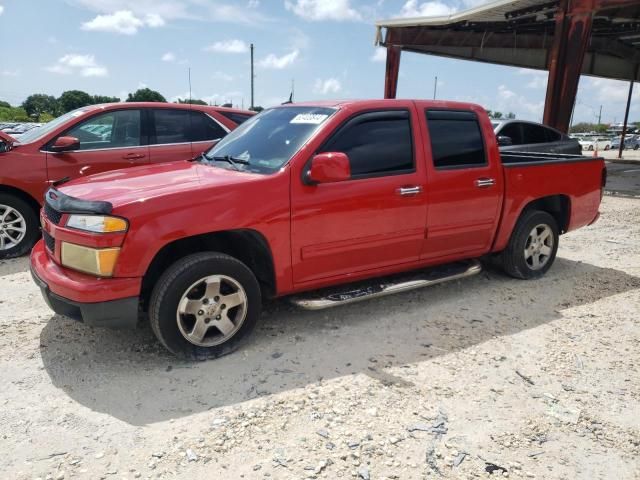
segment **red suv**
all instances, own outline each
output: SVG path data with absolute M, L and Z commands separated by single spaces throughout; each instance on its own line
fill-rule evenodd
M 0 259 L 18 256 L 28 252 L 39 238 L 38 212 L 46 190 L 51 186 L 73 178 L 86 176 L 105 171 L 153 163 L 192 159 L 207 150 L 234 128 L 252 116 L 254 112 L 218 107 L 163 103 L 118 103 L 87 106 L 65 114 L 39 128 L 27 132 L 18 140 L 0 132 Z

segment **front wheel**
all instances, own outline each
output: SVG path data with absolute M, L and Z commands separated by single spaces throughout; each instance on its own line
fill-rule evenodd
M 507 247 L 501 254 L 501 261 L 503 269 L 510 276 L 521 279 L 530 279 L 539 278 L 547 272 L 555 260 L 559 241 L 559 232 L 557 224 L 553 216 L 543 211 L 531 210 L 522 214 L 515 227 Z
M 242 262 L 228 255 L 212 252 L 204 252 L 191 255 L 178 260 L 159 279 L 152 293 L 149 308 L 149 316 L 152 329 L 160 342 L 175 355 L 192 360 L 201 360 L 220 357 L 235 350 L 254 328 L 260 315 L 261 303 L 260 287 L 253 272 Z
M 26 202 L 20 198 L 10 194 L 0 194 L 0 259 L 17 257 L 25 254 L 29 252 L 40 236 L 39 225 L 37 215 L 33 208 Z

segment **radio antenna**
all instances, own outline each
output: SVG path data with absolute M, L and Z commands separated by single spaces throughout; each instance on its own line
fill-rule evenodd
M 191 77 L 191 70 L 189 66 L 188 71 L 188 75 L 189 93 L 189 104 L 191 104 L 192 96 Z

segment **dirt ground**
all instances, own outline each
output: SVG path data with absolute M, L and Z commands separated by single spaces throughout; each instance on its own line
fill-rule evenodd
M 547 479 L 640 479 L 640 199 L 606 197 L 598 224 L 563 236 L 557 261 L 545 279 L 527 282 L 510 279 L 491 269 L 473 278 L 321 312 L 301 312 L 282 301 L 269 305 L 262 324 L 242 351 L 215 361 L 192 364 L 177 361 L 159 347 L 148 328 L 127 332 L 93 329 L 51 314 L 31 279 L 26 258 L 0 262 L 0 467 L 1 479 L 67 478 L 360 479 L 482 478 L 492 476 Z

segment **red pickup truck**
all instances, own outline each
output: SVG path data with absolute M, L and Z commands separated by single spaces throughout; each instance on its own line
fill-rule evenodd
M 133 102 L 86 106 L 65 114 L 38 128 L 30 130 L 16 139 L 0 131 L 0 259 L 18 256 L 28 252 L 40 236 L 38 213 L 46 191 L 53 183 L 62 179 L 86 176 L 110 170 L 172 160 L 187 160 L 211 148 L 214 143 L 251 116 L 253 112 L 226 108 L 183 104 Z
M 501 262 L 506 273 L 523 280 L 542 276 L 554 262 L 560 234 L 595 222 L 607 173 L 602 158 L 524 153 L 500 154 L 490 120 L 482 107 L 467 103 L 400 100 L 375 100 L 294 104 L 269 109 L 242 124 L 198 160 L 122 170 L 77 180 L 49 190 L 41 217 L 44 237 L 30 255 L 33 277 L 53 310 L 91 325 L 118 326 L 135 325 L 145 311 L 158 340 L 174 354 L 193 359 L 212 358 L 233 351 L 258 322 L 262 299 L 294 294 L 293 301 L 304 308 L 322 308 L 474 274 L 480 270 L 477 258 L 490 255 Z M 374 283 L 363 280 L 392 275 Z

